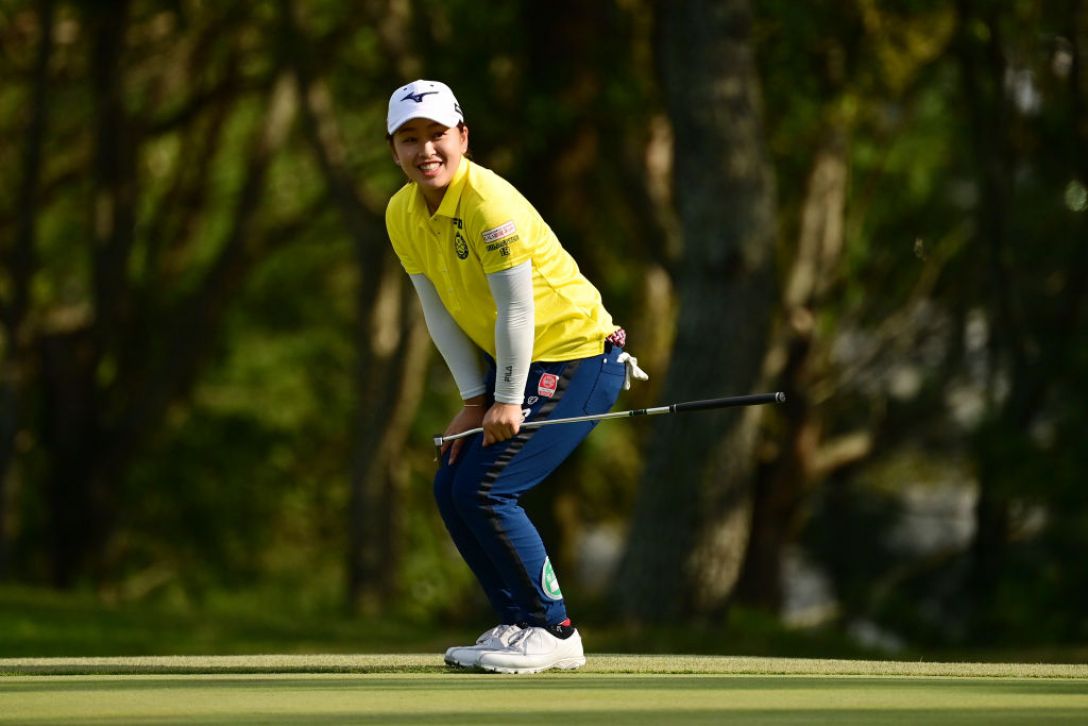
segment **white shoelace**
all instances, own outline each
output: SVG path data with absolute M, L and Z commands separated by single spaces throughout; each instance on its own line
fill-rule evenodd
M 538 628 L 531 626 L 523 629 L 514 635 L 507 644 L 507 648 L 512 650 L 519 648 L 524 651 L 528 648 L 523 642 L 528 640 Z

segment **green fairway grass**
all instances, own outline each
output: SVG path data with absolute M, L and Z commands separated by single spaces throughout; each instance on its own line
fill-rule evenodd
M 676 656 L 594 656 L 583 671 L 522 676 L 499 676 L 451 670 L 440 665 L 438 656 L 367 655 L 363 656 L 296 656 L 60 659 L 0 659 L 0 723 L 418 723 L 679 724 L 702 723 L 1088 723 L 1088 665 L 954 664 Z
M 587 665 L 578 673 L 617 674 L 651 674 L 870 676 L 939 676 L 1007 678 L 1064 678 L 1084 681 L 1088 686 L 1088 664 L 957 663 L 816 659 L 691 655 L 624 655 L 590 654 Z M 0 675 L 148 675 L 171 674 L 315 674 L 330 673 L 378 674 L 453 673 L 443 664 L 440 654 L 424 654 L 169 656 L 87 657 L 59 658 L 0 658 Z
M 1088 652 L 1081 646 L 1014 654 L 933 653 L 938 660 L 1036 660 L 1050 663 L 896 661 L 867 659 L 831 636 L 782 631 L 747 616 L 725 629 L 678 628 L 635 632 L 586 626 L 595 647 L 582 671 L 524 676 L 498 676 L 447 670 L 440 655 L 446 644 L 475 636 L 476 628 L 441 628 L 394 622 L 360 624 L 344 616 L 254 611 L 251 607 L 186 610 L 135 604 L 105 605 L 92 595 L 78 596 L 0 587 L 0 724 L 340 723 L 605 724 L 778 723 L 1088 723 Z M 667 655 L 669 648 L 705 653 L 724 652 L 834 656 L 814 658 L 734 657 L 715 655 Z M 653 654 L 600 654 L 599 650 L 634 651 Z

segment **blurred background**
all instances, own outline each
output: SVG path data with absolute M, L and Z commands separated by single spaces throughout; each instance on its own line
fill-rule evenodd
M 669 1 L 279 0 L 275 2 L 2 0 L 0 29 L 0 655 L 270 650 L 428 649 L 492 624 L 485 602 L 448 539 L 431 500 L 432 438 L 460 402 L 384 233 L 384 204 L 404 180 L 390 158 L 383 121 L 390 91 L 420 76 L 450 83 L 465 110 L 473 159 L 511 180 L 549 222 L 595 284 L 652 380 L 620 396 L 622 409 L 764 390 L 786 391 L 786 405 L 604 423 L 554 477 L 525 500 L 548 545 L 572 613 L 597 650 L 1074 659 L 1088 658 L 1088 494 L 1087 397 L 1088 195 L 1088 1 Z

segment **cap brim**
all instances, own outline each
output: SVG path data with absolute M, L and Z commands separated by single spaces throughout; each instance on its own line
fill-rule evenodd
M 424 119 L 435 122 L 447 127 L 452 127 L 457 125 L 462 122 L 462 119 L 454 114 L 449 115 L 444 118 L 439 118 L 440 114 L 420 114 L 410 114 L 393 122 L 387 126 L 387 132 L 392 135 L 407 122 L 418 119 Z

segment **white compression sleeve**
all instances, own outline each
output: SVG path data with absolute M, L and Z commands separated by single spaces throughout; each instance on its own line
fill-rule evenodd
M 488 282 L 497 308 L 497 318 L 495 328 L 496 358 L 496 376 L 495 401 L 520 405 L 524 399 L 524 392 L 533 352 L 535 332 L 535 311 L 531 262 L 527 261 L 512 268 L 487 275 Z
M 421 303 L 429 334 L 446 363 L 458 387 L 462 400 L 487 392 L 479 350 L 456 323 L 443 304 L 432 282 L 424 274 L 414 274 L 410 277 Z

